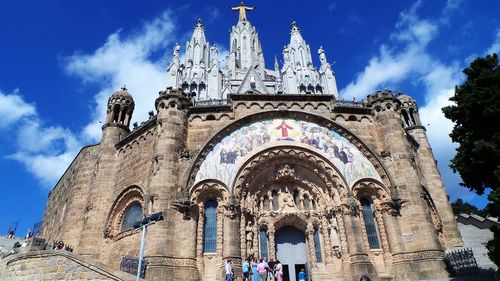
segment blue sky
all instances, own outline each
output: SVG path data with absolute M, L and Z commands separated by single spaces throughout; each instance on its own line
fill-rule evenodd
M 238 5 L 239 1 L 150 1 L 112 0 L 64 1 L 6 0 L 0 3 L 0 140 L 0 174 L 1 178 L 0 233 L 5 233 L 11 221 L 19 220 L 18 234 L 23 235 L 28 228 L 42 219 L 48 193 L 82 146 L 98 142 L 107 98 L 124 83 L 137 101 L 133 121 L 146 121 L 148 111 L 154 109 L 154 100 L 166 81 L 165 70 L 175 43 L 179 42 L 182 48 L 190 35 L 198 17 L 204 21 L 207 40 L 218 45 L 222 53 L 227 52 L 230 27 L 237 22 L 237 14 L 227 8 Z M 461 179 L 448 168 L 448 161 L 454 155 L 454 147 L 448 135 L 453 125 L 443 117 L 440 108 L 446 105 L 455 85 L 463 81 L 462 70 L 473 58 L 500 50 L 500 0 L 403 1 L 399 0 L 373 1 L 324 0 L 320 1 L 261 1 L 246 1 L 257 9 L 248 13 L 249 20 L 258 30 L 268 68 L 272 68 L 275 54 L 282 61 L 281 49 L 289 42 L 290 21 L 297 21 L 303 36 L 310 46 L 315 64 L 320 65 L 316 50 L 322 45 L 336 73 L 341 98 L 359 99 L 377 90 L 386 88 L 402 91 L 416 98 L 445 184 L 452 200 L 459 197 L 480 207 L 485 206 L 486 200 L 458 186 Z

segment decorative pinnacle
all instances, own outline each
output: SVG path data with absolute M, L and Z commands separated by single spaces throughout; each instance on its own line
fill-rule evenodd
M 127 91 L 127 89 L 126 85 L 124 85 L 120 88 L 122 89 L 120 90 Z
M 198 17 L 196 26 L 198 27 L 202 27 L 203 25 L 203 23 L 200 17 L 199 19 Z
M 297 31 L 300 32 L 300 30 L 296 22 L 297 21 L 292 21 L 291 26 L 291 32 Z

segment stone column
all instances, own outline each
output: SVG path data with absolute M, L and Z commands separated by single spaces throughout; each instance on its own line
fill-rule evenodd
M 240 225 L 240 241 L 241 257 L 244 261 L 245 260 L 248 258 L 247 250 L 246 235 L 246 218 L 244 214 L 242 213 L 241 212 Z
M 240 244 L 241 246 L 240 233 L 240 218 L 239 214 L 234 216 L 227 213 L 223 217 L 224 221 L 224 225 L 223 252 L 223 262 L 230 258 L 234 264 L 234 270 L 235 276 L 241 276 L 241 251 Z
M 203 272 L 203 267 L 204 263 L 203 258 L 203 248 L 204 216 L 204 207 L 202 203 L 201 202 L 198 206 L 198 215 L 197 234 L 196 255 L 197 265 L 199 272 Z
M 275 230 L 274 226 L 270 226 L 268 230 L 268 240 L 269 238 L 268 244 L 269 258 L 276 260 L 276 256 L 275 237 Z
M 366 246 L 366 239 L 363 235 L 362 225 L 360 221 L 359 213 L 355 215 L 344 213 L 343 219 L 348 245 L 350 268 L 350 275 L 355 278 L 353 280 L 359 279 L 361 275 L 366 274 L 373 276 L 377 276 L 375 270 L 368 257 L 368 254 Z
M 314 233 L 314 227 L 312 224 L 308 224 L 306 231 L 307 246 L 308 252 L 308 258 L 311 268 L 316 268 L 317 264 L 315 252 Z
M 333 263 L 332 248 L 332 244 L 331 246 L 330 239 L 329 228 L 326 222 L 326 218 L 321 221 L 321 228 L 320 228 L 323 238 L 325 251 L 325 264 L 329 264 Z

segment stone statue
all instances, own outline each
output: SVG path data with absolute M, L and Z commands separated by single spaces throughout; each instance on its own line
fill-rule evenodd
M 178 61 L 179 59 L 179 54 L 180 46 L 177 42 L 173 50 L 173 57 L 174 61 Z
M 325 65 L 329 63 L 327 62 L 325 52 L 322 46 L 320 46 L 320 48 L 318 50 L 319 57 L 321 64 L 321 65 Z
M 289 55 L 289 51 L 287 47 L 288 46 L 284 46 L 283 52 L 284 62 L 284 66 L 288 65 L 290 61 Z
M 333 253 L 337 258 L 340 258 L 341 252 L 341 247 L 340 240 L 338 232 L 338 224 L 337 220 L 335 216 L 332 216 L 332 217 L 329 222 L 328 227 L 330 231 L 330 241 Z
M 292 195 L 289 191 L 287 187 L 284 193 L 283 191 L 281 194 L 281 201 L 282 211 L 287 211 L 296 209 L 295 203 Z
M 235 7 L 231 7 L 229 8 L 233 11 L 238 11 L 239 13 L 239 21 L 246 21 L 247 19 L 246 15 L 246 11 L 251 11 L 255 9 L 255 7 L 251 7 L 243 5 L 243 2 L 241 2 L 240 6 Z
M 252 223 L 253 222 L 249 221 L 245 229 L 246 235 L 247 255 L 252 253 L 253 245 L 253 234 L 254 236 L 253 230 Z
M 212 46 L 210 50 L 211 50 L 211 56 L 210 54 L 211 60 L 211 65 L 214 65 L 219 66 L 218 49 L 216 47 Z

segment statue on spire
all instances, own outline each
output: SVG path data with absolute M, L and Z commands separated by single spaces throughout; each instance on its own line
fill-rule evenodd
M 247 19 L 246 15 L 246 11 L 251 11 L 255 9 L 255 7 L 252 7 L 246 6 L 242 3 L 244 2 L 240 2 L 240 6 L 235 7 L 231 7 L 229 8 L 233 11 L 239 11 L 239 21 L 246 21 Z

